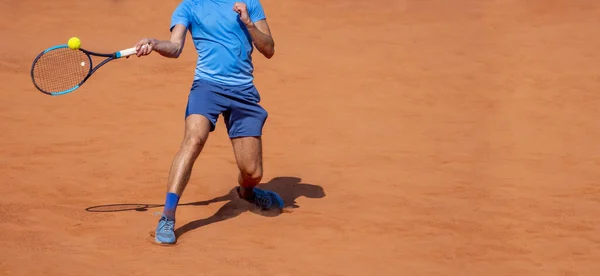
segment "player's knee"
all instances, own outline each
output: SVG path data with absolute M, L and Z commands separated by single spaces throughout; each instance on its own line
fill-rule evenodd
M 255 164 L 249 164 L 247 165 L 242 167 L 241 172 L 242 177 L 243 177 L 246 182 L 250 182 L 257 183 L 261 181 L 263 176 L 263 171 L 261 167 L 259 165 Z
M 194 151 L 198 151 L 202 149 L 205 143 L 205 139 L 204 138 L 203 140 L 201 136 L 193 135 L 187 135 L 185 139 L 183 145 L 186 150 Z

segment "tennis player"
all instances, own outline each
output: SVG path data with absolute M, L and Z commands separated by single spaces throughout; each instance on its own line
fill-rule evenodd
M 266 18 L 264 10 L 259 0 L 191 0 L 182 0 L 172 14 L 170 27 L 171 35 L 169 40 L 161 40 L 146 38 L 139 41 L 136 46 L 138 58 L 156 52 L 165 57 L 178 58 L 183 50 L 187 31 L 189 30 L 198 55 L 194 78 L 189 94 L 185 117 L 185 134 L 179 150 L 173 160 L 169 175 L 164 209 L 155 232 L 155 242 L 162 244 L 176 244 L 175 225 L 175 213 L 180 198 L 190 178 L 193 165 L 203 148 L 210 132 L 214 131 L 219 114 L 223 116 L 239 170 L 237 191 L 238 196 L 264 209 L 283 208 L 283 200 L 275 192 L 256 188 L 263 176 L 262 152 L 262 130 L 268 116 L 267 111 L 259 104 L 260 96 L 254 84 L 252 55 L 254 47 L 269 60 L 274 54 L 274 43 Z

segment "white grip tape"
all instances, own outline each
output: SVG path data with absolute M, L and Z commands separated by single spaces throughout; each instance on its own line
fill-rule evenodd
M 135 47 L 131 47 L 133 48 L 130 48 L 117 52 L 116 57 L 118 58 L 125 57 L 136 54 L 137 52 Z

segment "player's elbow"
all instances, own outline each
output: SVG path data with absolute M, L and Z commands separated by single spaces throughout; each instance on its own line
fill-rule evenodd
M 274 56 L 275 52 L 274 46 L 270 45 L 272 46 L 266 48 L 263 52 L 263 54 L 267 59 L 271 59 Z
M 264 53 L 264 55 L 267 59 L 271 59 L 274 55 L 274 50 L 269 50 L 271 51 L 266 51 L 268 52 Z

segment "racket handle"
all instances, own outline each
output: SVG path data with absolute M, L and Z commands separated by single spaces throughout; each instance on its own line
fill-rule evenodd
M 135 47 L 130 48 L 126 49 L 125 49 L 115 53 L 116 57 L 116 58 L 120 58 L 130 56 L 136 54 L 137 52 Z

